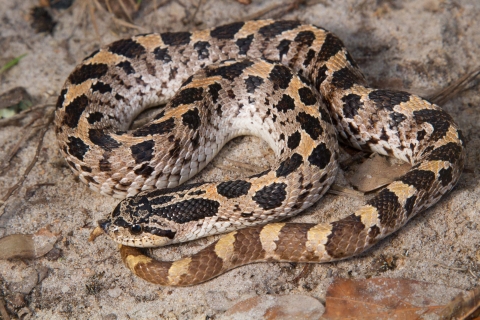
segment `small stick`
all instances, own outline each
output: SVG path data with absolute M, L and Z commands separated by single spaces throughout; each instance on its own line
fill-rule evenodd
M 6 194 L 0 201 L 0 205 L 4 205 L 5 203 L 10 197 L 23 183 L 34 166 L 38 160 L 40 151 L 43 144 L 45 134 L 48 130 L 50 125 L 54 118 L 54 112 L 51 112 L 46 123 L 40 133 L 40 139 L 38 143 L 35 155 L 31 161 L 23 174 L 19 180 L 16 184 L 9 188 Z M 0 212 L 0 217 L 3 215 L 4 211 Z
M 262 172 L 266 170 L 267 168 L 254 165 L 241 162 L 226 158 L 226 160 L 239 167 L 254 172 Z
M 472 71 L 466 74 L 445 88 L 435 93 L 428 97 L 431 101 L 439 105 L 442 105 L 453 98 L 461 92 L 467 89 L 470 84 L 480 75 L 480 67 L 477 67 Z
M 37 127 L 34 127 L 33 124 L 34 123 L 38 120 L 38 118 L 34 118 L 34 119 L 24 126 L 24 131 L 23 135 L 22 133 L 20 138 L 7 156 L 2 162 L 1 166 L 0 167 L 0 175 L 2 175 L 6 169 L 10 166 L 10 162 L 12 159 L 17 153 L 20 148 L 25 142 L 27 140 L 37 131 Z M 25 128 L 29 128 L 27 129 L 25 130 Z M 28 132 L 26 133 L 24 132 L 26 131 Z
M 6 320 L 10 320 L 12 318 L 10 318 L 8 313 L 4 305 L 4 300 L 2 299 L 0 299 L 0 314 L 2 318 L 2 319 Z

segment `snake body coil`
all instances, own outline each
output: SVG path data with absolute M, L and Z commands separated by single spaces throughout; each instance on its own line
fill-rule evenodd
M 201 31 L 140 35 L 113 43 L 87 57 L 69 76 L 58 100 L 55 124 L 59 146 L 69 165 L 77 175 L 95 191 L 124 199 L 100 226 L 121 245 L 122 259 L 133 272 L 148 281 L 165 285 L 189 285 L 205 281 L 237 266 L 260 261 L 324 262 L 342 259 L 360 253 L 405 224 L 410 218 L 434 204 L 457 183 L 462 170 L 465 154 L 463 138 L 451 117 L 437 106 L 417 96 L 405 92 L 370 88 L 354 61 L 338 38 L 322 28 L 293 21 L 265 20 L 235 23 Z M 408 172 L 384 188 L 363 206 L 343 219 L 323 224 L 265 223 L 293 216 L 316 202 L 326 191 L 336 177 L 338 149 L 335 130 L 342 141 L 356 148 L 395 157 L 413 164 Z M 278 162 L 269 170 L 245 179 L 215 183 L 198 183 L 179 186 L 205 167 L 228 140 L 241 135 L 257 135 L 266 140 L 275 152 Z M 154 261 L 133 247 L 150 247 L 185 241 L 234 230 L 195 255 L 173 262 Z M 149 123 L 137 129 L 128 130 L 130 123 L 143 109 L 169 102 Z

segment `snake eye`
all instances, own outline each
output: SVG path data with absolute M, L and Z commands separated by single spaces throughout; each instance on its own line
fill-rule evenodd
M 133 224 L 135 225 L 130 226 L 129 230 L 131 234 L 135 234 L 133 235 L 140 234 L 142 231 L 142 226 L 138 224 Z

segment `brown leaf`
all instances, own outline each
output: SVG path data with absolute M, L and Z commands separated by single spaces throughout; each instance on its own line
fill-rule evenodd
M 454 298 L 444 309 L 440 314 L 440 319 L 456 319 L 460 320 L 467 319 L 480 319 L 480 287 L 478 287 L 470 291 L 465 294 L 461 293 Z
M 348 179 L 353 186 L 357 188 L 357 190 L 364 192 L 369 192 L 375 190 L 392 182 L 396 178 L 400 177 L 410 169 L 411 165 L 407 163 L 391 163 L 391 161 L 397 161 L 375 154 L 374 155 L 361 164 L 356 170 L 354 174 Z
M 266 295 L 264 296 L 259 296 L 244 300 L 236 304 L 224 313 L 222 319 L 262 319 L 271 320 L 294 319 L 298 319 L 315 320 L 320 318 L 324 310 L 323 305 L 317 300 L 311 297 L 303 295 Z
M 446 307 L 447 301 L 443 301 L 449 298 L 446 292 L 451 292 L 453 296 L 462 291 L 458 289 L 430 283 L 411 280 L 382 278 L 360 280 L 336 279 L 333 283 L 327 290 L 326 305 L 326 311 L 323 319 L 367 319 L 371 320 L 378 319 L 422 319 L 429 315 L 439 315 Z
M 15 234 L 4 237 L 0 239 L 0 259 L 5 259 L 22 258 L 31 259 L 41 257 L 50 251 L 53 247 L 57 239 L 55 235 L 46 229 L 44 228 L 32 235 L 30 234 Z

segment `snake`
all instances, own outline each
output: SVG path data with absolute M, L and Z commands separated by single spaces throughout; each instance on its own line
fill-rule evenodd
M 134 274 L 152 283 L 170 286 L 189 286 L 206 281 L 236 267 L 255 262 L 291 262 L 320 263 L 345 259 L 363 252 L 404 225 L 410 219 L 433 205 L 456 185 L 463 169 L 465 158 L 465 140 L 451 116 L 438 106 L 419 96 L 402 91 L 372 88 L 339 38 L 326 29 L 297 21 L 259 20 L 233 23 L 205 30 L 141 34 L 114 42 L 90 54 L 68 76 L 56 104 L 55 131 L 60 151 L 75 174 L 95 192 L 123 199 L 107 217 L 99 221 L 98 228 L 119 244 L 122 260 Z M 357 149 L 396 158 L 411 164 L 411 169 L 381 189 L 361 206 L 344 217 L 327 223 L 286 223 L 282 221 L 310 207 L 322 197 L 334 181 L 338 168 L 338 141 Z M 206 166 L 229 140 L 242 135 L 257 136 L 266 141 L 275 153 L 275 163 L 267 170 L 249 177 L 226 181 L 183 184 Z M 194 254 L 175 261 L 159 261 L 148 256 L 143 249 L 188 241 L 226 232 L 215 242 Z M 158 107 L 145 125 L 130 129 L 132 122 L 143 110 Z

